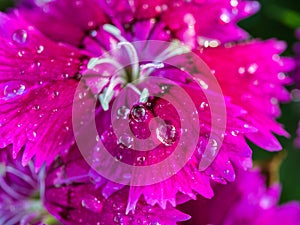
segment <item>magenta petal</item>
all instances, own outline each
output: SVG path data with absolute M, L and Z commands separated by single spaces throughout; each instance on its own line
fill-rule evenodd
M 32 27 L 21 21 L 17 21 L 1 14 L 1 25 L 2 31 L 0 39 L 1 43 L 0 64 L 0 100 L 1 104 L 0 109 L 0 147 L 4 147 L 13 143 L 14 153 L 14 158 L 24 145 L 26 145 L 23 157 L 23 162 L 24 166 L 34 155 L 37 155 L 36 164 L 37 168 L 40 168 L 44 161 L 51 162 L 59 152 L 69 147 L 72 143 L 71 122 L 71 112 L 74 95 L 77 85 L 76 76 L 80 70 L 82 54 L 77 50 L 65 45 L 59 45 L 47 39 Z
M 250 125 L 258 129 L 257 134 L 250 134 L 246 135 L 250 140 L 261 147 L 271 151 L 280 150 L 281 146 L 273 134 L 274 133 L 281 135 L 288 136 L 287 132 L 275 121 L 276 117 L 280 116 L 279 102 L 287 102 L 290 98 L 288 93 L 284 88 L 286 81 L 284 72 L 291 70 L 294 64 L 279 57 L 279 54 L 283 51 L 285 47 L 284 43 L 273 40 L 269 40 L 265 42 L 257 41 L 253 41 L 229 47 L 206 48 L 200 56 L 208 63 L 208 65 L 216 71 L 215 74 L 219 81 L 223 91 L 226 95 L 231 97 L 232 102 L 246 110 L 248 112 L 242 118 Z
M 71 0 L 59 1 L 49 1 L 27 0 L 23 0 L 23 4 L 21 4 L 18 14 L 40 30 L 44 34 L 51 39 L 56 41 L 69 43 L 78 46 L 81 42 L 82 38 L 86 35 L 87 32 L 96 28 L 100 24 L 106 23 L 107 19 L 99 5 L 97 0 L 93 0 L 75 1 Z
M 192 219 L 188 221 L 179 223 L 183 225 L 198 225 L 215 224 L 222 225 L 245 224 L 257 225 L 282 224 L 286 224 L 290 225 L 295 224 L 300 224 L 300 207 L 299 203 L 287 203 L 279 206 L 277 204 L 280 194 L 280 188 L 277 184 L 270 187 L 266 187 L 265 180 L 259 172 L 260 171 L 244 172 L 239 171 L 238 173 L 236 182 L 230 184 L 225 187 L 217 186 L 216 189 L 216 193 L 213 199 L 209 200 L 200 197 L 195 201 L 190 201 L 178 207 L 182 210 L 191 213 Z
M 158 223 L 161 224 L 176 225 L 176 222 L 186 220 L 191 217 L 176 210 L 169 205 L 164 211 L 158 206 L 152 206 L 148 205 L 142 200 L 138 203 L 135 212 L 126 213 L 126 208 L 128 197 L 128 188 L 124 188 L 114 193 L 107 198 L 104 198 L 101 191 L 102 187 L 97 188 L 89 181 L 88 174 L 89 167 L 81 156 L 77 149 L 71 151 L 53 164 L 46 179 L 46 188 L 45 197 L 47 209 L 61 221 L 65 224 L 95 224 L 100 223 L 106 225 L 110 225 L 114 222 L 118 223 L 138 225 L 139 223 L 154 224 Z

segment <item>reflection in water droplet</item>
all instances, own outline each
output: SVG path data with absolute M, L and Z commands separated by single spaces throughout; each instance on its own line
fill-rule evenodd
M 118 139 L 118 144 L 123 147 L 131 148 L 133 143 L 133 137 L 132 137 L 127 134 L 125 134 L 121 135 Z
M 16 30 L 13 34 L 12 38 L 15 43 L 18 44 L 25 44 L 27 41 L 28 35 L 26 30 L 20 29 L 18 30 Z
M 81 202 L 83 207 L 89 210 L 94 212 L 99 213 L 102 211 L 103 205 L 101 201 L 95 197 L 90 197 L 92 198 L 88 198 L 81 201 L 83 202 Z
M 118 108 L 117 113 L 117 119 L 127 119 L 130 112 L 129 108 L 126 107 L 126 106 L 122 106 Z
M 141 122 L 145 121 L 146 117 L 146 108 L 145 110 L 144 106 L 140 105 L 142 106 L 137 105 L 139 106 L 134 106 L 131 111 L 132 118 L 137 122 Z
M 156 135 L 158 140 L 166 146 L 170 146 L 175 143 L 176 139 L 176 128 L 172 125 L 168 124 L 164 124 L 160 126 L 156 129 Z

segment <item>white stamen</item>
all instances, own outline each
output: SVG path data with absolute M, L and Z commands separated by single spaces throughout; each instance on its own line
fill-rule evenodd
M 105 24 L 104 26 L 103 24 L 103 29 L 114 36 L 114 37 L 120 41 L 121 42 L 117 44 L 120 46 L 124 45 L 131 60 L 132 66 L 132 70 L 133 80 L 135 80 L 139 78 L 139 63 L 138 55 L 134 46 L 123 37 L 120 30 L 114 26 L 109 24 Z
M 156 57 L 155 61 L 162 62 L 166 60 L 175 56 L 185 54 L 190 52 L 190 48 L 188 46 L 184 46 L 179 43 L 179 41 L 173 41 L 168 48 L 164 50 L 161 54 Z
M 29 176 L 23 173 L 22 173 L 16 169 L 12 167 L 8 166 L 6 166 L 6 172 L 8 172 L 20 178 L 21 179 L 22 179 L 33 187 L 37 186 L 36 185 L 36 182 Z
M 122 65 L 117 62 L 116 60 L 108 58 L 100 58 L 102 59 L 96 58 L 91 58 L 87 65 L 88 69 L 93 69 L 95 66 L 103 64 L 111 64 L 115 67 L 116 67 L 117 70 L 122 70 L 122 73 L 126 73 L 125 72 Z
M 147 102 L 149 97 L 149 90 L 146 88 L 144 88 L 140 96 L 140 102 L 143 103 Z
M 121 42 L 117 44 L 121 46 L 123 45 L 127 50 L 127 54 L 128 53 L 131 60 L 132 66 L 132 79 L 133 81 L 139 78 L 139 61 L 137 53 L 134 46 L 131 43 L 127 42 Z
M 104 89 L 103 94 L 102 92 L 99 96 L 99 100 L 102 107 L 104 111 L 107 111 L 109 108 L 109 104 L 112 99 L 112 98 L 114 94 L 114 89 L 117 85 L 122 84 L 124 83 L 124 79 L 118 76 L 113 76 L 108 87 Z

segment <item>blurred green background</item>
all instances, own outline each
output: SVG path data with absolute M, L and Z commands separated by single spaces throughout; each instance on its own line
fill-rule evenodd
M 251 146 L 254 150 L 253 156 L 257 164 L 263 167 L 266 174 L 269 175 L 270 180 L 273 181 L 277 179 L 276 173 L 279 168 L 279 178 L 282 183 L 283 192 L 282 190 L 281 202 L 284 202 L 296 199 L 300 200 L 300 149 L 296 149 L 293 145 L 293 141 L 300 116 L 300 102 L 293 102 L 289 104 L 282 105 L 282 116 L 279 120 L 285 125 L 285 127 L 291 135 L 291 139 L 279 138 L 284 148 L 284 150 L 279 153 L 272 153 L 264 151 L 255 146 Z M 286 41 L 288 45 L 287 50 L 283 54 L 289 56 L 293 55 L 293 46 L 297 40 L 295 36 L 295 29 L 300 26 L 300 1 L 294 0 L 258 0 L 261 4 L 261 10 L 253 16 L 240 22 L 239 25 L 249 32 L 253 37 L 265 39 L 276 37 L 275 38 Z M 4 10 L 13 5 L 13 0 L 0 0 L 0 10 Z M 294 87 L 290 85 L 289 89 L 292 90 Z

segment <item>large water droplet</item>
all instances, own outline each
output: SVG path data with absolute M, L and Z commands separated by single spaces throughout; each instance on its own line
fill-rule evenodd
M 131 111 L 131 115 L 133 119 L 137 122 L 141 122 L 145 121 L 146 117 L 146 108 L 145 110 L 144 106 L 140 105 L 136 106 L 134 106 Z
M 156 135 L 158 140 L 166 146 L 170 146 L 175 143 L 176 139 L 176 128 L 172 125 L 168 124 L 164 124 L 160 126 L 156 129 Z
M 127 119 L 130 112 L 129 108 L 125 106 L 122 106 L 118 108 L 117 113 L 117 119 Z
M 22 29 L 18 29 L 20 30 L 16 30 L 13 34 L 12 37 L 13 41 L 17 44 L 24 44 L 26 43 L 28 38 L 28 34 L 26 30 Z
M 118 139 L 118 144 L 122 146 L 123 147 L 131 148 L 133 143 L 133 137 L 132 137 L 127 134 L 125 134 L 121 135 Z
M 82 206 L 87 209 L 94 212 L 99 213 L 102 211 L 103 207 L 103 205 L 101 201 L 95 197 L 90 197 L 92 198 L 89 198 L 82 200 Z
M 212 163 L 216 156 L 218 152 L 219 146 L 219 144 L 217 140 L 213 138 L 209 138 L 207 142 L 207 144 L 203 153 L 202 156 L 201 160 L 198 167 L 200 171 L 202 171 L 204 170 Z

